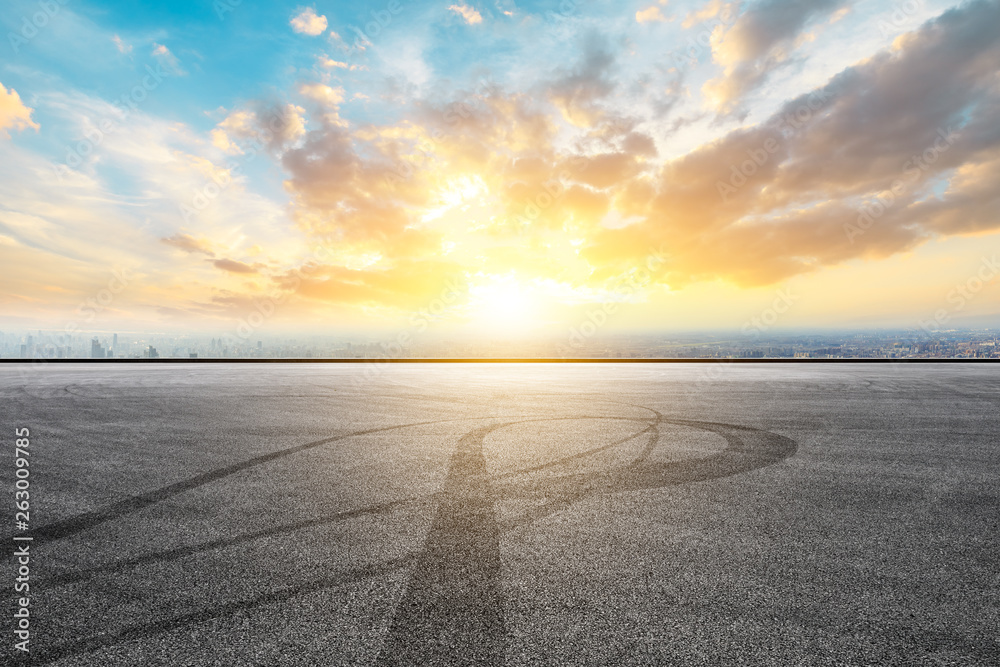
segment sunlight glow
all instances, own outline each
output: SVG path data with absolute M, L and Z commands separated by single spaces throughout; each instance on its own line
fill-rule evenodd
M 450 179 L 436 194 L 438 205 L 431 208 L 420 217 L 423 222 L 429 222 L 440 218 L 450 211 L 468 207 L 469 204 L 481 199 L 487 193 L 488 187 L 479 175 L 472 176 L 462 176 Z
M 470 285 L 470 312 L 475 323 L 491 331 L 507 334 L 526 332 L 536 327 L 539 318 L 542 313 L 540 294 L 532 286 L 523 284 L 512 274 L 500 276 L 484 276 L 482 281 Z

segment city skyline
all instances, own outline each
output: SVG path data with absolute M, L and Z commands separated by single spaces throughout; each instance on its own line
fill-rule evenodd
M 354 338 L 347 335 L 314 335 L 249 337 L 155 334 L 140 335 L 111 333 L 70 336 L 57 332 L 13 333 L 0 331 L 0 359 L 22 359 L 41 365 L 51 360 L 89 360 L 212 359 L 253 360 L 290 359 L 383 361 L 401 359 L 704 359 L 1000 359 L 1000 329 L 931 331 L 921 330 L 849 331 L 737 331 L 610 334 L 603 333 L 595 326 L 583 326 L 562 337 L 413 336 L 404 332 L 388 339 Z

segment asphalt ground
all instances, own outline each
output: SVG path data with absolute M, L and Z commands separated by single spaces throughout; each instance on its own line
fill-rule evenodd
M 61 665 L 720 665 L 1000 665 L 1000 367 L 987 365 L 466 364 L 0 366 L 0 401 L 6 454 L 0 460 L 10 517 L 0 517 L 9 611 L 15 609 L 13 535 L 31 535 L 31 663 Z M 30 428 L 30 531 L 14 530 L 14 427 Z M 3 655 L 20 661 L 9 613 Z

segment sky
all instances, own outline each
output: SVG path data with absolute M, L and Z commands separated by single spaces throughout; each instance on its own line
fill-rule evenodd
M 802 0 L 601 2 L 597 0 L 453 2 L 257 2 L 250 0 L 115 2 L 7 0 L 0 18 L 0 327 L 73 331 L 200 332 L 392 332 L 408 328 L 518 335 L 565 332 L 587 320 L 611 331 L 743 328 L 756 317 L 777 328 L 940 327 L 970 322 L 1000 326 L 1000 2 Z

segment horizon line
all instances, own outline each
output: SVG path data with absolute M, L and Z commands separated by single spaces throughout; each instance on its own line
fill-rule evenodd
M 0 358 L 0 364 L 33 364 L 37 365 L 58 364 L 172 364 L 182 363 L 235 364 L 299 363 L 328 364 L 431 363 L 455 363 L 462 364 L 485 363 L 493 364 L 510 363 L 535 364 L 574 363 L 794 363 L 1000 363 L 1000 358 L 945 357 L 941 358 L 779 358 L 620 358 L 458 358 L 386 358 L 176 358 L 98 359 L 76 358 L 36 359 Z

